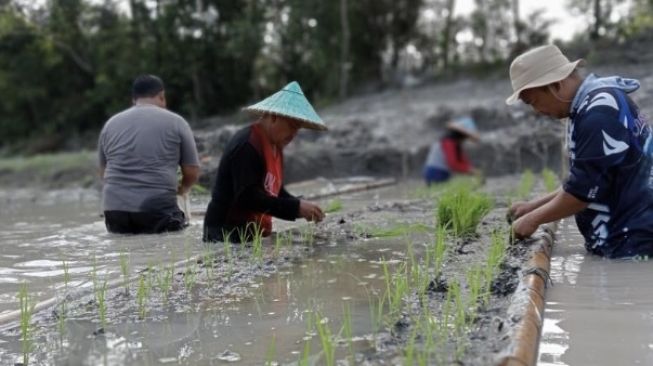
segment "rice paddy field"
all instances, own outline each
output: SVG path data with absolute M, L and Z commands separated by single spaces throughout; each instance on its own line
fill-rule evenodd
M 451 365 L 497 365 L 506 355 L 513 329 L 521 315 L 509 309 L 530 251 L 528 243 L 510 243 L 505 216 L 509 203 L 555 187 L 557 179 L 552 172 L 535 173 L 528 171 L 520 175 L 485 180 L 467 179 L 428 188 L 416 182 L 403 182 L 394 186 L 326 198 L 320 201 L 328 216 L 321 224 L 275 222 L 276 234 L 266 238 L 256 236 L 246 244 L 219 243 L 208 245 L 200 242 L 201 216 L 183 233 L 135 237 L 104 234 L 102 219 L 93 213 L 93 197 L 37 199 L 33 209 L 43 213 L 38 222 L 25 222 L 30 205 L 19 199 L 11 201 L 9 213 L 3 220 L 3 242 L 22 246 L 23 250 L 2 252 L 0 314 L 0 363 L 46 365 L 149 365 L 170 364 L 215 365 L 230 363 L 246 365 Z M 202 206 L 208 198 L 197 196 L 193 205 Z M 46 300 L 48 306 L 34 306 Z

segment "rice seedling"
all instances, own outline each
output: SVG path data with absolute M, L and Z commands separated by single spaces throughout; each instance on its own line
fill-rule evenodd
M 404 365 L 413 366 L 414 364 L 415 352 L 417 333 L 417 326 L 414 326 L 412 330 L 407 344 L 404 350 L 405 357 L 403 363 Z
M 269 345 L 266 352 L 266 357 L 265 366 L 272 366 L 277 365 L 276 360 L 275 362 L 276 354 L 276 336 L 273 334 Z
M 440 276 L 442 272 L 444 262 L 446 258 L 447 253 L 446 236 L 446 228 L 442 225 L 438 225 L 436 229 L 435 238 L 435 242 L 433 248 L 433 264 L 434 278 L 437 280 Z
M 488 304 L 490 296 L 490 289 L 492 281 L 496 275 L 501 264 L 505 257 L 505 253 L 508 241 L 508 240 L 504 231 L 496 230 L 492 232 L 491 240 L 491 244 L 488 252 L 488 256 L 485 264 L 483 268 L 483 281 L 484 285 L 483 302 L 486 306 Z
M 481 297 L 484 290 L 485 286 L 483 275 L 483 270 L 479 265 L 475 265 L 467 270 L 466 275 L 466 280 L 468 288 L 468 308 L 470 312 L 475 313 L 478 302 Z
M 556 174 L 551 170 L 547 168 L 542 170 L 541 174 L 544 182 L 545 188 L 547 192 L 552 192 L 557 189 L 558 185 L 558 178 Z
M 343 318 L 342 333 L 344 333 L 344 337 L 347 344 L 351 364 L 355 364 L 355 356 L 353 348 L 353 338 L 352 319 L 351 310 L 349 302 L 345 301 L 343 304 Z
M 119 259 L 120 262 L 121 274 L 123 278 L 123 285 L 125 289 L 126 292 L 129 293 L 129 254 L 123 250 L 123 251 L 120 252 Z
M 29 296 L 27 284 L 23 283 L 20 287 L 18 296 L 20 305 L 20 316 L 21 348 L 23 355 L 23 365 L 29 365 L 29 357 L 33 347 L 31 320 L 35 305 L 32 301 L 31 297 Z
M 213 269 L 213 253 L 207 248 L 205 248 L 203 255 L 203 261 L 205 272 L 207 279 L 207 281 L 212 281 Z
M 403 300 L 408 292 L 409 286 L 407 268 L 406 264 L 404 262 L 394 274 L 390 274 L 387 262 L 383 261 L 382 267 L 383 269 L 386 288 L 386 296 L 388 300 L 389 312 L 391 316 L 398 314 Z
M 368 299 L 370 318 L 370 325 L 371 323 L 373 337 L 376 339 L 377 333 L 380 329 L 381 323 L 383 318 L 383 314 L 385 305 L 385 296 L 377 296 L 373 299 L 372 296 L 368 291 Z
M 453 281 L 450 286 L 448 291 L 452 293 L 451 299 L 453 303 L 453 325 L 456 336 L 456 340 L 460 338 L 464 332 L 466 328 L 467 322 L 465 310 L 465 305 L 462 298 L 462 293 L 460 285 L 457 281 Z
M 298 362 L 300 366 L 310 366 L 311 340 L 313 333 L 313 327 L 314 325 L 312 320 L 311 312 L 307 313 L 306 322 L 307 327 L 306 331 L 306 335 L 303 340 L 305 340 L 303 350 L 299 362 Z
M 326 365 L 331 366 L 335 365 L 335 345 L 334 345 L 332 333 L 328 324 L 328 318 L 324 317 L 319 313 L 316 313 L 314 319 L 315 317 L 315 327 L 317 331 L 320 341 L 322 348 L 322 352 L 324 356 Z
M 102 328 L 106 328 L 106 319 L 107 305 L 105 300 L 106 296 L 107 282 L 105 278 L 102 285 L 99 289 L 96 295 L 97 301 L 98 313 L 100 321 Z
M 237 232 L 239 243 L 243 244 L 248 242 L 249 237 L 248 239 L 247 229 L 246 229 L 241 228 L 237 229 Z
M 313 225 L 309 224 L 305 225 L 303 225 L 300 230 L 300 237 L 301 242 L 310 247 L 312 247 L 314 243 L 315 235 L 314 237 L 315 230 Z
M 253 225 L 252 248 L 252 256 L 256 259 L 258 263 L 262 263 L 264 254 L 263 249 L 263 231 L 257 223 Z
M 184 273 L 184 283 L 185 287 L 188 292 L 192 291 L 192 290 L 195 285 L 197 281 L 197 273 L 196 268 L 195 269 L 196 264 L 193 260 L 193 263 L 189 265 L 187 261 L 186 268 L 186 269 Z
M 166 269 L 161 263 L 161 269 L 158 273 L 157 282 L 158 287 L 161 292 L 163 296 L 165 301 L 167 302 L 172 283 L 174 276 L 174 264 L 170 264 Z
M 530 169 L 526 169 L 522 174 L 518 188 L 517 193 L 517 199 L 526 199 L 531 192 L 535 182 L 535 178 L 533 173 Z
M 473 192 L 470 185 L 456 185 L 447 190 L 441 195 L 436 212 L 437 220 L 439 225 L 444 226 L 453 231 L 456 236 L 465 236 L 475 233 L 476 228 L 481 219 L 489 212 L 492 206 L 492 201 L 486 194 L 478 192 Z
M 325 206 L 324 213 L 334 213 L 339 211 L 343 209 L 343 204 L 341 200 L 337 198 L 332 200 Z
M 139 282 L 137 290 L 136 297 L 138 308 L 138 312 L 141 319 L 145 318 L 146 312 L 146 300 L 148 296 L 149 292 L 146 282 L 145 275 L 141 274 L 139 277 Z

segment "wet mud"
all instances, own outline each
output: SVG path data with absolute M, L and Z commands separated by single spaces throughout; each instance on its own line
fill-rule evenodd
M 261 364 L 269 360 L 289 365 L 302 359 L 307 344 L 312 345 L 309 358 L 318 364 L 325 364 L 317 331 L 306 327 L 316 315 L 328 317 L 334 336 L 345 321 L 342 311 L 343 304 L 350 304 L 353 328 L 352 351 L 347 351 L 347 341 L 337 334 L 336 358 L 345 364 L 381 365 L 405 363 L 407 344 L 423 347 L 425 340 L 416 322 L 425 317 L 436 319 L 443 317 L 452 283 L 457 282 L 465 295 L 470 289 L 464 277 L 469 266 L 484 262 L 493 231 L 507 228 L 505 211 L 508 199 L 518 180 L 515 176 L 488 180 L 482 189 L 495 197 L 495 208 L 482 219 L 476 234 L 465 238 L 447 237 L 448 253 L 440 275 L 429 279 L 425 297 L 421 297 L 413 290 L 407 292 L 393 315 L 383 315 L 376 325 L 369 315 L 374 303 L 385 292 L 384 263 L 394 272 L 413 258 L 423 259 L 426 248 L 434 242 L 436 195 L 416 189 L 402 199 L 388 199 L 373 193 L 358 199 L 361 204 L 331 214 L 319 225 L 299 224 L 281 232 L 278 236 L 263 239 L 262 246 L 216 244 L 205 248 L 201 255 L 174 265 L 153 265 L 135 275 L 132 282 L 104 290 L 102 277 L 95 278 L 92 292 L 88 290 L 84 296 L 71 292 L 55 307 L 34 315 L 31 358 L 34 364 L 62 364 L 104 362 L 108 364 L 161 364 L 172 363 L 211 364 L 222 362 Z M 519 318 L 507 311 L 523 266 L 529 254 L 529 247 L 518 245 L 509 248 L 491 288 L 489 300 L 466 310 L 467 331 L 455 339 L 444 337 L 433 352 L 433 364 L 489 365 L 498 361 L 509 343 L 510 330 Z M 15 322 L 1 330 L 2 363 L 20 360 L 21 331 Z M 271 338 L 275 343 L 275 356 L 269 356 Z M 156 329 L 171 329 L 161 334 Z

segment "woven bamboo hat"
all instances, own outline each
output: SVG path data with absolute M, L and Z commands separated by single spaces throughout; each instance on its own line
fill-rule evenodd
M 462 133 L 466 135 L 470 138 L 475 141 L 479 141 L 480 137 L 478 129 L 475 122 L 471 117 L 465 116 L 466 117 L 461 117 L 449 122 L 446 126 L 448 129 L 455 130 Z
M 308 129 L 319 130 L 324 131 L 328 129 L 305 96 L 301 88 L 297 82 L 293 81 L 276 93 L 257 103 L 247 107 L 243 110 L 257 114 L 263 114 L 268 113 L 294 119 L 300 122 L 301 126 Z
M 513 92 L 511 96 L 506 99 L 506 104 L 513 104 L 519 99 L 520 93 L 524 90 L 547 85 L 564 79 L 568 76 L 575 70 L 577 66 L 583 66 L 586 62 L 582 59 L 571 62 L 560 50 L 556 45 L 545 45 L 530 50 L 515 58 L 510 67 L 510 76 Z

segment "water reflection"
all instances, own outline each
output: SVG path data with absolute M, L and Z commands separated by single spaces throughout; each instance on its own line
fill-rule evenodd
M 547 290 L 547 302 L 538 365 L 653 365 L 653 350 L 649 345 L 653 344 L 653 284 L 649 281 L 652 263 L 620 260 L 608 260 L 586 254 L 583 245 L 583 241 L 572 220 L 564 220 L 561 226 L 560 241 L 553 252 L 551 277 L 555 285 Z

